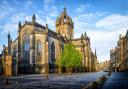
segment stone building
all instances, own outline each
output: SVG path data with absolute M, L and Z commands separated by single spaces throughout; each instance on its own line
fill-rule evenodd
M 36 16 L 34 15 L 32 16 L 32 20 L 31 22 L 25 21 L 24 25 L 19 22 L 18 27 L 18 36 L 13 42 L 11 39 L 10 34 L 8 37 L 8 50 L 11 55 L 12 55 L 13 61 L 13 72 L 14 74 L 21 73 L 52 73 L 57 72 L 56 68 L 55 61 L 59 61 L 59 57 L 64 47 L 64 43 L 65 44 L 72 42 L 75 45 L 77 50 L 78 50 L 82 53 L 83 59 L 82 63 L 84 72 L 85 71 L 92 71 L 91 66 L 92 68 L 92 52 L 91 48 L 90 39 L 85 32 L 84 36 L 83 33 L 80 38 L 74 38 L 74 25 L 72 20 L 73 19 L 69 17 L 67 13 L 66 8 L 64 8 L 64 10 L 61 14 L 61 15 L 57 17 L 56 24 L 56 32 L 55 32 L 49 28 L 47 24 L 44 26 L 36 22 Z
M 124 55 L 125 53 L 124 60 L 124 70 L 128 70 L 128 29 L 127 32 L 125 36 L 125 47 L 124 45 L 125 52 Z
M 116 46 L 115 48 L 111 49 L 110 52 L 110 70 L 113 71 L 117 71 L 118 67 L 118 63 L 119 65 L 118 60 L 118 50 Z
M 119 39 L 118 43 L 117 41 L 118 52 L 119 64 L 119 69 L 120 71 L 125 69 L 123 68 L 125 67 L 124 64 L 125 50 L 124 48 L 125 44 L 125 36 L 121 36 L 120 34 Z
M 102 71 L 110 71 L 110 60 L 105 60 L 107 61 L 100 62 L 99 65 L 99 70 Z M 113 65 L 114 70 L 115 68 L 115 66 Z
M 126 57 L 125 59 L 126 55 L 125 57 L 126 51 L 126 45 L 127 47 L 126 40 L 127 40 L 125 36 L 121 36 L 120 34 L 119 39 L 117 42 L 117 45 L 114 50 L 113 48 L 110 52 L 110 65 L 112 69 L 115 68 L 114 70 L 117 71 L 124 71 L 126 66 L 125 63 L 126 65 Z

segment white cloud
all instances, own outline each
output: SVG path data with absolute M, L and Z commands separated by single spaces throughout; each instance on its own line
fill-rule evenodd
M 88 31 L 88 35 L 90 36 L 92 49 L 94 50 L 96 46 L 97 50 L 97 52 L 99 60 L 102 61 L 108 59 L 110 59 L 109 55 L 111 54 L 109 54 L 111 47 L 112 49 L 115 45 L 116 46 L 118 38 L 119 38 L 119 34 L 127 32 L 124 30 L 126 29 L 121 29 L 123 30 L 111 31 Z
M 126 16 L 118 14 L 113 14 L 106 16 L 105 17 L 105 12 L 103 15 L 100 15 L 100 13 L 93 13 L 91 14 L 87 13 L 83 13 L 85 14 L 80 14 L 73 18 L 75 29 L 75 37 L 80 37 L 82 32 L 83 34 L 86 30 L 88 36 L 90 37 L 91 45 L 91 46 L 94 52 L 95 48 L 97 49 L 97 53 L 99 61 L 107 60 L 110 59 L 109 56 L 110 49 L 116 46 L 117 44 L 117 42 L 119 38 L 119 34 L 121 34 L 125 35 L 126 31 L 128 27 L 128 16 Z M 104 16 L 104 18 L 102 18 L 98 20 L 96 19 L 101 16 Z
M 13 0 L 14 3 L 18 5 L 21 3 L 17 0 Z
M 80 4 L 80 5 L 76 10 L 77 13 L 81 13 L 85 11 L 86 9 L 90 7 L 91 6 L 87 3 L 85 4 Z
M 18 24 L 20 21 L 23 25 L 25 22 L 25 20 L 30 21 L 32 20 L 32 14 L 31 16 L 23 12 L 22 13 L 18 13 L 14 15 L 13 14 L 10 18 L 10 21 L 2 25 L 0 25 L 0 30 L 1 28 L 3 32 L 1 33 L 6 34 L 9 32 L 12 34 L 13 33 L 12 37 L 13 35 L 13 39 L 17 37 L 18 25 Z M 43 20 L 37 13 L 36 16 L 36 22 L 41 24 L 45 26 L 47 22 L 49 25 L 49 27 L 53 28 L 55 25 L 52 24 L 55 24 L 54 20 L 49 17 L 47 17 L 45 21 L 45 19 Z
M 49 14 L 50 17 L 57 17 L 58 13 L 57 7 L 53 5 L 52 8 L 52 10 Z
M 96 27 L 99 28 L 104 28 L 110 30 L 114 30 L 121 28 L 128 28 L 128 22 L 127 24 L 128 18 L 128 16 L 125 16 L 117 14 L 114 14 L 110 15 L 106 17 L 105 17 L 101 20 L 100 20 L 96 23 Z M 115 29 L 115 28 L 116 28 L 117 29 Z
M 23 13 L 18 13 L 14 15 L 11 16 L 11 22 L 16 23 L 20 21 L 24 21 L 24 19 L 26 15 L 26 13 L 22 12 Z
M 32 5 L 33 4 L 33 0 L 27 0 L 27 5 Z
M 10 14 L 16 10 L 15 8 L 11 7 L 9 3 L 8 4 L 6 0 L 3 2 L 1 2 L 0 7 L 0 11 L 1 15 L 0 13 L 0 19 L 2 19 Z
M 44 9 L 47 14 L 45 17 L 45 22 L 44 20 L 45 24 L 47 23 L 50 29 L 55 30 L 55 19 L 56 19 L 58 14 L 58 10 L 55 4 L 55 0 L 44 0 Z M 50 8 L 49 9 L 49 7 L 50 7 Z
M 3 28 L 3 30 L 4 28 L 3 33 L 13 32 L 17 31 L 17 25 L 18 24 L 8 23 L 4 25 Z
M 99 30 L 103 32 L 99 33 L 95 32 L 96 34 L 91 34 L 93 35 L 92 37 L 95 35 L 95 38 L 92 39 L 96 39 L 94 41 L 97 45 L 98 47 L 99 45 L 98 49 L 101 49 L 105 51 L 105 49 L 109 52 L 105 53 L 107 54 L 103 56 L 101 55 L 100 57 L 108 59 L 109 57 L 109 53 L 110 49 L 116 46 L 117 44 L 118 39 L 119 41 L 119 35 L 122 34 L 124 36 L 126 33 L 127 28 L 128 30 L 128 22 L 127 24 L 128 20 L 128 16 L 124 16 L 119 14 L 114 14 L 107 16 L 102 19 L 98 21 L 97 21 L 96 25 L 96 29 L 101 29 Z M 97 43 L 101 43 L 102 44 L 97 44 Z M 100 56 L 100 53 L 99 54 Z
M 48 16 L 46 18 L 46 23 L 48 24 L 49 28 L 51 28 L 53 31 L 55 28 L 55 20 L 54 20 Z
M 55 0 L 44 0 L 44 10 L 47 11 L 47 10 L 51 9 L 52 6 L 55 5 Z M 50 8 L 49 7 L 50 5 Z
M 29 11 L 31 9 L 35 8 L 34 4 L 33 6 L 34 0 L 27 0 L 23 6 L 25 11 L 26 10 Z
M 37 22 L 45 26 L 46 22 L 37 14 L 36 15 L 36 22 Z
M 57 17 L 58 13 L 58 12 L 57 8 L 55 4 L 55 0 L 44 0 L 44 9 L 43 7 L 44 10 L 47 14 L 46 19 L 47 17 L 47 16 L 52 19 Z

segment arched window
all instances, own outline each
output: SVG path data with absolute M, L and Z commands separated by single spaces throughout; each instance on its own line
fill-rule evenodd
M 55 47 L 54 42 L 52 42 L 51 47 L 51 59 L 53 62 L 54 64 L 55 60 Z
M 25 40 L 24 49 L 25 51 L 29 51 L 29 40 Z
M 24 55 L 24 59 L 29 59 L 29 54 L 30 44 L 29 39 L 29 35 L 26 33 L 23 37 L 23 46 L 24 52 L 23 53 Z
M 40 59 L 38 60 L 42 59 L 42 44 L 39 40 L 37 43 L 37 59 Z

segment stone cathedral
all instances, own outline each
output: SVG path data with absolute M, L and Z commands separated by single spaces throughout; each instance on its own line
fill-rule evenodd
M 8 48 L 8 54 L 11 55 L 12 55 L 12 70 L 13 74 L 22 73 L 44 73 L 48 72 L 49 73 L 53 73 L 57 72 L 55 62 L 59 60 L 60 53 L 61 53 L 64 47 L 64 44 L 70 43 L 70 42 L 74 44 L 75 45 L 77 50 L 78 50 L 82 53 L 83 59 L 82 63 L 84 71 L 95 71 L 95 66 L 97 65 L 93 65 L 96 63 L 97 59 L 96 50 L 94 54 L 91 49 L 90 39 L 86 34 L 86 32 L 79 37 L 81 38 L 74 38 L 74 25 L 71 17 L 69 17 L 67 13 L 66 8 L 64 8 L 64 10 L 61 14 L 61 15 L 57 17 L 55 27 L 56 25 L 56 32 L 55 32 L 49 28 L 47 24 L 44 26 L 36 22 L 36 16 L 34 15 L 32 16 L 32 20 L 31 22 L 25 21 L 24 25 L 19 22 L 18 27 L 18 37 L 13 41 L 12 42 L 10 34 L 8 34 L 8 47 L 4 47 L 4 48 Z M 3 55 L 5 55 L 4 53 L 3 51 Z

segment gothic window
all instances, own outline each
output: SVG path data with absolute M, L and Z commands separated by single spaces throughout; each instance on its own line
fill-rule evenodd
M 51 59 L 54 63 L 55 61 L 55 47 L 54 42 L 52 42 L 51 47 Z
M 30 50 L 29 49 L 29 40 L 25 40 L 24 49 L 26 51 Z
M 29 51 L 30 45 L 29 40 L 29 36 L 26 32 L 26 34 L 24 34 L 23 39 L 23 45 L 24 53 L 23 51 L 24 57 L 24 59 L 29 59 Z
M 37 43 L 37 59 L 42 59 L 42 44 L 39 40 Z

